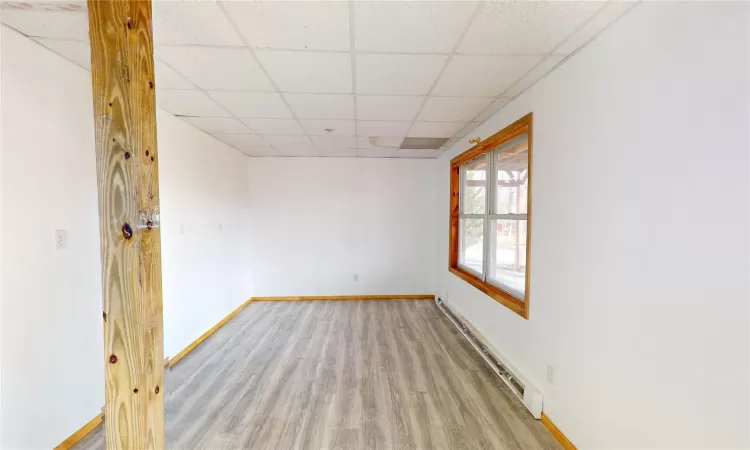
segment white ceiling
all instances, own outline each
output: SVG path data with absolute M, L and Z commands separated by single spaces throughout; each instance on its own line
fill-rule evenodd
M 324 156 L 433 158 L 459 140 L 621 16 L 634 3 L 626 1 L 530 1 L 522 2 L 428 1 L 153 1 L 157 105 L 251 156 Z M 2 2 L 1 21 L 84 68 L 90 68 L 86 3 L 61 1 L 27 2 Z M 440 150 L 398 150 L 403 137 L 451 137 Z

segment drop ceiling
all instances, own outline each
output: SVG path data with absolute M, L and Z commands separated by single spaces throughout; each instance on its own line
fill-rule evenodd
M 435 158 L 459 140 L 603 30 L 634 4 L 630 2 L 599 1 L 501 2 L 443 1 L 154 1 L 153 22 L 158 106 L 251 156 L 298 156 Z M 86 69 L 90 68 L 86 3 L 66 2 L 27 2 L 3 2 L 0 21 Z M 449 138 L 438 149 L 399 149 L 404 138 Z

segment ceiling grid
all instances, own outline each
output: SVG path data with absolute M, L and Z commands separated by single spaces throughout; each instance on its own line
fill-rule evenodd
M 293 2 L 279 1 L 209 1 L 171 2 L 154 0 L 154 28 L 157 105 L 250 156 L 420 157 L 433 158 L 458 141 L 598 35 L 638 2 L 631 1 L 512 2 L 508 1 L 370 1 L 362 0 Z M 22 11 L 0 2 L 2 22 L 88 70 L 90 65 L 85 1 L 54 3 L 27 0 Z M 440 138 L 448 140 L 438 149 L 399 149 L 405 138 Z
M 354 28 L 355 30 L 355 23 L 354 0 L 348 0 L 347 5 L 349 21 L 349 30 L 350 44 L 349 48 L 350 52 L 350 64 L 353 108 L 354 122 L 354 129 L 355 147 L 354 149 L 356 156 L 361 156 L 359 147 L 357 141 L 357 137 L 359 136 L 358 115 L 357 89 L 356 68 L 356 52 L 354 51 L 356 48 Z
M 292 116 L 297 122 L 300 127 L 302 126 L 298 118 L 284 97 L 277 85 L 268 73 L 261 63 L 252 47 L 238 28 L 236 23 L 226 9 L 223 3 L 216 3 L 236 33 L 244 43 L 244 47 L 248 50 L 273 87 L 275 92 L 277 92 L 289 110 Z M 258 135 L 266 142 L 269 143 L 270 148 L 274 150 L 278 154 L 259 154 L 256 150 L 256 156 L 280 156 L 283 152 L 278 148 L 274 148 L 270 141 L 262 135 Z M 309 137 L 307 139 L 311 147 L 312 146 L 312 142 Z M 248 128 L 254 131 L 249 125 Z M 247 123 L 243 122 L 246 126 L 247 126 Z M 300 151 L 304 149 L 296 149 Z
M 453 59 L 455 53 L 461 44 L 464 38 L 481 9 L 482 5 L 481 3 L 477 3 L 471 17 L 469 19 L 460 35 L 455 43 L 442 68 L 438 76 L 434 81 L 422 102 L 417 112 L 416 119 L 419 118 L 430 96 L 443 75 L 445 71 Z M 411 124 L 410 130 L 406 135 L 411 136 L 411 131 L 415 128 L 416 121 Z M 421 153 L 425 153 L 425 150 L 412 150 L 412 152 Z

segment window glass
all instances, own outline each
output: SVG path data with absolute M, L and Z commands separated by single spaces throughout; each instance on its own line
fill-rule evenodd
M 463 173 L 461 190 L 462 192 L 462 213 L 467 214 L 484 214 L 486 205 L 485 201 L 487 184 L 486 176 L 487 172 L 486 167 L 487 155 L 483 155 L 464 164 L 461 169 Z
M 510 141 L 491 153 L 494 160 L 496 189 L 493 214 L 526 214 L 528 199 L 528 138 L 526 134 Z
M 460 241 L 459 246 L 459 264 L 478 273 L 483 273 L 484 261 L 484 219 L 465 218 L 461 218 L 459 225 L 459 237 Z
M 497 286 L 520 299 L 524 298 L 525 289 L 526 263 L 527 220 L 514 220 L 496 219 L 491 221 L 491 228 L 490 263 L 488 271 L 488 279 Z

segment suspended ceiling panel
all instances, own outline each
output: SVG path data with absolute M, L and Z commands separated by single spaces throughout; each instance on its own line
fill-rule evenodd
M 157 105 L 250 156 L 296 156 L 433 158 L 504 107 L 510 99 L 524 91 L 601 32 L 636 3 L 626 1 L 540 1 L 536 2 L 412 1 L 164 1 L 154 0 L 153 17 Z M 0 2 L 1 21 L 85 69 L 90 69 L 86 2 L 27 0 L 23 2 Z M 449 140 L 437 149 L 399 149 L 405 138 L 441 138 Z

